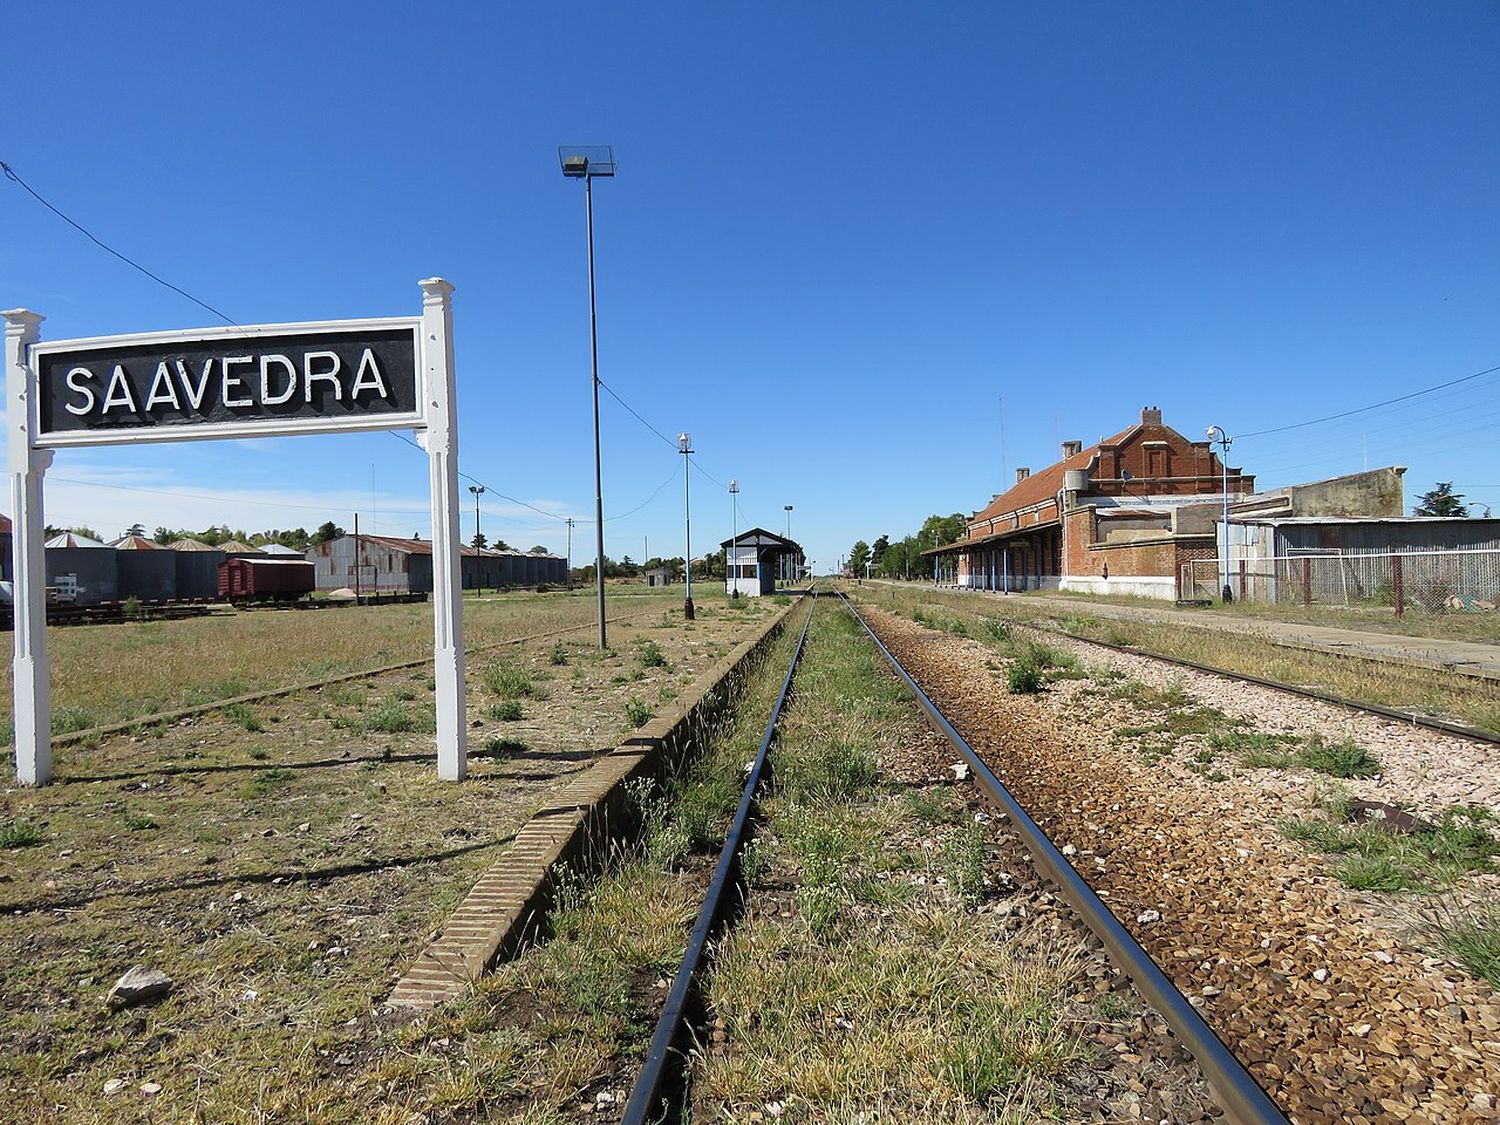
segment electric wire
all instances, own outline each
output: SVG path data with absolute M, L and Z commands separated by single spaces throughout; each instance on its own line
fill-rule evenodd
M 1451 387 L 1472 381 L 1500 370 L 1500 364 L 1478 372 L 1377 403 L 1311 420 L 1237 435 L 1239 439 L 1251 438 L 1286 432 L 1349 417 L 1405 401 Z
M 0 169 L 6 177 L 17 184 L 43 206 L 82 234 L 98 247 L 153 280 L 213 314 L 232 326 L 239 327 L 239 323 L 220 310 L 153 272 L 103 241 L 40 194 L 7 163 L 0 159 Z M 644 427 L 676 452 L 677 443 L 646 419 L 605 381 L 599 378 L 599 385 Z M 557 515 L 499 491 L 470 474 L 460 471 L 458 475 L 500 498 L 555 521 L 565 523 L 569 517 Z M 606 523 L 632 516 L 651 504 L 675 475 L 675 468 L 641 505 L 619 515 L 605 518 Z M 118 485 L 103 485 L 121 490 L 193 498 L 191 494 Z M 693 468 L 721 488 L 728 488 L 727 484 L 689 458 Z M 307 505 L 287 504 L 278 505 L 268 501 L 243 500 L 238 502 L 316 510 Z M 385 432 L 419 450 L 421 446 L 403 434 L 393 431 Z M 575 518 L 575 523 L 594 523 L 592 520 Z M 68 480 L 68 483 L 84 484 L 89 482 Z
M 139 263 L 105 243 L 42 196 L 17 174 L 11 166 L 0 160 L 0 169 L 8 179 L 16 183 L 46 208 L 78 231 L 103 250 L 163 286 L 173 291 L 223 320 L 229 325 L 239 327 L 238 323 L 218 309 L 159 276 Z

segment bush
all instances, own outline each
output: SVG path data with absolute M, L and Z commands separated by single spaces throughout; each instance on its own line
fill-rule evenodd
M 397 700 L 386 700 L 364 718 L 363 725 L 365 730 L 383 733 L 400 733 L 414 730 L 417 724 L 405 704 Z
M 554 666 L 564 666 L 568 664 L 568 655 L 566 646 L 563 641 L 558 641 L 554 645 L 550 655 L 550 663 Z
M 507 722 L 518 721 L 524 717 L 523 707 L 518 700 L 506 699 L 491 706 L 490 713 L 494 719 Z
M 659 645 L 653 640 L 648 640 L 641 646 L 638 658 L 641 664 L 646 667 L 666 667 L 668 663 Z
M 495 663 L 485 670 L 484 679 L 487 686 L 492 693 L 503 699 L 526 697 L 532 696 L 534 692 L 531 675 L 525 670 L 501 663 Z

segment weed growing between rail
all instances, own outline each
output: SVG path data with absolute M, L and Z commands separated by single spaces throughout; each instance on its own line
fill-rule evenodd
M 884 670 L 862 631 L 838 606 L 828 603 L 815 616 L 803 665 L 773 753 L 773 790 L 762 804 L 766 822 L 755 843 L 748 914 L 719 950 L 708 991 L 716 1031 L 693 1076 L 694 1120 L 743 1120 L 753 1113 L 784 1113 L 797 1120 L 854 1120 L 864 1115 L 912 1122 L 1033 1121 L 1057 1109 L 1059 1095 L 1052 1084 L 1083 1056 L 1076 1030 L 1061 1015 L 1061 994 L 1075 967 L 1076 949 L 1027 929 L 1018 934 L 996 914 L 971 910 L 988 895 L 985 839 L 956 792 L 895 785 L 881 763 L 912 755 L 910 742 L 924 737 L 904 688 Z
M 1376 821 L 1354 821 L 1353 805 L 1338 791 L 1320 802 L 1327 819 L 1289 818 L 1278 826 L 1284 836 L 1339 859 L 1334 875 L 1354 889 L 1385 892 L 1424 891 L 1451 884 L 1466 874 L 1494 872 L 1500 844 L 1492 831 L 1497 818 L 1484 807 L 1455 805 L 1445 810 L 1435 823 L 1420 822 L 1414 831 L 1396 830 Z

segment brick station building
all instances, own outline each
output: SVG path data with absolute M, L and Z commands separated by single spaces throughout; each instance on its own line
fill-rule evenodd
M 963 539 L 930 550 L 936 581 L 967 588 L 1007 591 L 1055 589 L 1177 598 L 1184 565 L 1192 560 L 1217 558 L 1214 518 L 1223 508 L 1223 465 L 1208 441 L 1191 441 L 1162 422 L 1160 409 L 1148 406 L 1136 424 L 1085 449 L 1079 441 L 1062 442 L 1061 460 L 1036 473 L 1018 467 L 1014 486 L 969 517 Z M 1234 498 L 1254 491 L 1254 477 L 1230 467 L 1227 487 Z

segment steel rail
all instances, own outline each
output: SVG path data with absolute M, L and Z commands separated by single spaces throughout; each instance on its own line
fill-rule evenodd
M 702 906 L 652 1038 L 642 1068 L 625 1107 L 622 1125 L 646 1125 L 663 1120 L 667 1109 L 661 1090 L 673 1058 L 675 1045 L 689 1015 L 687 1010 L 695 980 L 705 958 L 707 945 L 721 917 L 727 891 L 738 882 L 743 840 L 769 752 L 804 646 L 818 594 L 814 588 L 812 602 L 762 738 Z
M 1240 1125 L 1288 1125 L 1285 1115 L 1153 960 L 1080 875 L 931 700 L 841 591 L 839 596 L 919 702 L 937 728 L 961 754 L 985 790 L 1004 811 L 1043 874 L 1052 881 L 1080 915 L 1085 924 L 1103 942 L 1117 966 L 1128 975 L 1146 1001 L 1162 1015 L 1187 1050 L 1194 1056 L 1231 1120 Z
M 1183 658 L 1160 654 L 1132 645 L 1126 645 L 1080 636 L 1060 628 L 1054 629 L 1026 622 L 1014 622 L 1022 627 L 1106 648 L 1116 652 L 1148 658 L 1203 673 L 1245 682 L 1440 732 L 1494 744 L 1500 744 L 1500 734 L 1446 719 L 1354 700 L 1313 688 L 1290 684 L 1254 675 L 1211 666 Z M 1334 656 L 1359 660 L 1358 654 L 1329 653 Z M 1427 668 L 1421 665 L 1406 665 L 1412 668 Z
M 1052 627 L 1001 615 L 981 614 L 986 618 L 1102 647 L 1121 653 L 1140 656 L 1196 671 L 1245 682 L 1444 733 L 1492 744 L 1500 744 L 1500 733 L 1437 717 L 1350 699 L 1313 688 L 1287 683 L 1154 652 L 1135 645 L 1121 644 L 1078 635 L 1060 627 Z M 1439 670 L 1429 665 L 1395 661 L 1373 661 L 1356 653 L 1315 648 L 1299 650 L 1349 660 L 1364 660 L 1393 667 L 1433 671 Z M 1211 625 L 1195 624 L 1190 628 L 1225 633 Z M 1485 679 L 1459 671 L 1458 675 L 1468 675 L 1472 679 Z

